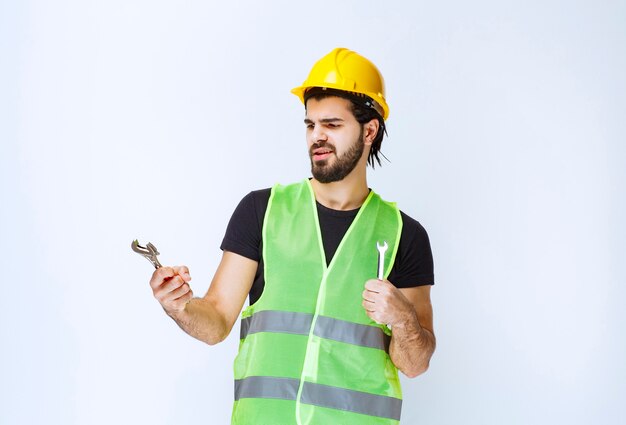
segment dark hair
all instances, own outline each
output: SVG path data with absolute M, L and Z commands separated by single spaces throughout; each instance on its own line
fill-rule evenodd
M 387 133 L 385 122 L 381 115 L 372 106 L 373 100 L 367 96 L 359 94 L 335 89 L 314 87 L 306 91 L 304 98 L 305 110 L 308 99 L 312 98 L 318 101 L 328 97 L 339 97 L 344 98 L 350 101 L 352 106 L 352 112 L 356 120 L 362 125 L 366 124 L 373 119 L 377 119 L 379 123 L 379 127 L 376 135 L 372 143 L 367 162 L 374 169 L 376 161 L 380 167 L 382 165 L 380 155 L 387 159 L 381 151 L 382 140 Z

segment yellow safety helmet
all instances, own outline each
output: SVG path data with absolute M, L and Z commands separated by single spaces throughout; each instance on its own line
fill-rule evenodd
M 291 90 L 304 104 L 306 91 L 312 87 L 329 88 L 367 96 L 373 101 L 370 106 L 374 109 L 386 120 L 389 115 L 389 108 L 385 99 L 385 87 L 384 80 L 380 72 L 373 63 L 366 58 L 355 52 L 344 48 L 336 48 L 318 61 L 311 70 L 307 78 L 302 85 Z

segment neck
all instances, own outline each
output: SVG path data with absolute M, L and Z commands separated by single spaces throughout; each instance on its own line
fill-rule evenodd
M 329 183 L 322 183 L 313 178 L 311 181 L 316 200 L 325 207 L 336 210 L 351 210 L 359 208 L 362 205 L 369 194 L 366 176 L 365 167 L 358 167 L 341 181 Z

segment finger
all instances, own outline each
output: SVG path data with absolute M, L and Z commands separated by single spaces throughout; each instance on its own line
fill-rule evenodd
M 363 299 L 368 301 L 370 302 L 374 302 L 376 297 L 377 293 L 366 289 L 366 290 L 363 291 L 362 296 Z
M 150 280 L 150 285 L 153 289 L 161 285 L 165 279 L 169 278 L 175 275 L 175 271 L 171 267 L 165 266 L 155 270 Z
M 167 311 L 172 312 L 177 311 L 181 311 L 185 310 L 187 304 L 193 297 L 192 291 L 189 291 L 182 296 L 162 304 L 163 308 Z
M 367 316 L 375 322 L 379 324 L 383 322 L 381 314 L 378 310 L 370 309 L 364 305 L 365 313 L 366 311 Z
M 189 284 L 185 283 L 182 284 L 182 285 L 168 293 L 166 297 L 170 300 L 176 300 L 181 297 L 185 295 L 191 291 Z
M 380 292 L 380 291 L 384 286 L 382 285 L 382 281 L 375 279 L 371 279 L 367 281 L 366 280 L 365 287 L 366 289 L 373 292 Z
M 363 308 L 367 311 L 365 312 L 374 312 L 376 307 L 375 304 L 367 300 L 363 300 L 362 303 Z
M 182 266 L 178 266 L 174 267 L 174 271 L 179 275 L 186 281 L 184 282 L 188 282 L 192 279 L 191 278 L 188 267 L 183 265 Z
M 181 276 L 177 275 L 176 275 L 164 283 L 163 288 L 167 290 L 167 292 L 171 292 L 175 290 L 185 284 L 184 280 Z
M 372 280 L 367 282 L 372 284 L 368 286 L 366 283 L 366 288 L 373 292 L 383 295 L 387 295 L 392 293 L 396 289 L 395 286 L 388 281 L 380 280 Z
M 175 290 L 181 286 L 185 283 L 180 276 L 177 275 L 172 278 L 166 281 L 160 286 L 153 290 L 154 296 L 161 301 L 169 299 L 168 294 Z
M 193 297 L 194 295 L 192 290 L 190 288 L 190 290 L 178 298 L 173 301 L 176 302 L 184 302 L 185 304 L 190 301 Z

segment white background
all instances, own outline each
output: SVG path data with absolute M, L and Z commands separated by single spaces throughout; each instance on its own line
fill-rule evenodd
M 129 249 L 132 238 L 156 243 L 166 264 L 188 264 L 198 296 L 205 292 L 221 255 L 219 247 L 228 219 L 241 197 L 251 190 L 308 177 L 302 107 L 289 90 L 303 81 L 314 62 L 335 47 L 346 46 L 372 59 L 385 75 L 391 112 L 383 152 L 392 161 L 370 174 L 369 185 L 421 222 L 429 232 L 435 259 L 436 283 L 433 296 L 438 347 L 427 374 L 404 382 L 403 424 L 626 424 L 626 289 L 626 153 L 626 6 L 623 1 L 498 1 L 382 2 L 378 1 L 256 2 L 75 0 L 23 1 L 0 0 L 0 403 L 0 424 L 227 424 L 232 402 L 232 360 L 236 352 L 238 329 L 222 344 L 211 348 L 185 335 L 162 311 L 147 286 L 152 267 Z

